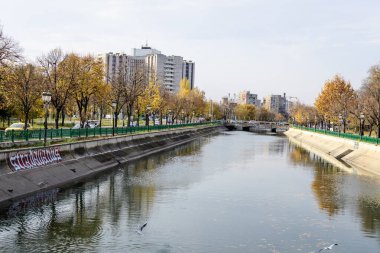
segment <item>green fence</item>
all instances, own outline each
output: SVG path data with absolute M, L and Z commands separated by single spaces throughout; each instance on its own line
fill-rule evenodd
M 305 127 L 303 126 L 297 126 L 293 125 L 292 127 L 294 128 L 312 132 L 333 136 L 352 140 L 365 142 L 374 144 L 378 144 L 380 143 L 380 139 L 375 137 L 363 136 L 362 137 L 359 135 L 355 134 L 338 132 L 325 130 L 318 129 Z
M 75 129 L 47 129 L 47 139 L 57 139 L 70 138 L 103 136 L 122 135 L 152 131 L 156 131 L 174 129 L 178 128 L 199 126 L 210 125 L 217 125 L 217 122 L 205 122 L 203 123 L 193 123 L 185 124 L 165 125 L 145 126 L 135 127 L 119 127 L 115 128 L 109 127 L 103 127 Z M 20 141 L 39 140 L 43 140 L 45 132 L 44 129 L 40 129 L 36 130 L 24 130 L 20 131 L 18 130 L 0 131 L 0 142 L 11 142 Z

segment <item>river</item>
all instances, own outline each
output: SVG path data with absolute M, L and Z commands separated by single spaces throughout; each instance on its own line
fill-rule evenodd
M 314 252 L 333 243 L 338 243 L 331 252 L 380 252 L 380 179 L 355 175 L 340 170 L 305 150 L 290 143 L 286 137 L 261 135 L 245 132 L 225 132 L 220 134 L 204 137 L 182 146 L 128 164 L 66 189 L 53 189 L 14 203 L 11 207 L 1 210 L 0 225 L 0 252 L 219 252 Z M 147 225 L 140 234 L 135 231 L 146 221 Z

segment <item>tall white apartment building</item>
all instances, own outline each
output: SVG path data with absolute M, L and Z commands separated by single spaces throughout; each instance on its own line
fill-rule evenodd
M 146 45 L 139 48 L 134 48 L 132 56 L 122 53 L 108 53 L 100 56 L 105 66 L 105 77 L 108 82 L 119 73 L 120 69 L 121 69 L 131 76 L 136 71 L 144 71 L 149 80 L 157 85 L 161 85 L 171 92 L 177 93 L 180 88 L 180 82 L 182 78 L 188 79 L 193 89 L 194 85 L 194 71 L 195 63 L 191 61 L 186 61 L 180 56 L 167 56 L 161 53 L 162 52 Z
M 121 71 L 125 72 L 128 75 L 132 75 L 138 71 L 142 71 L 145 66 L 145 61 L 144 57 L 138 57 L 130 56 L 124 53 L 114 53 L 110 52 L 98 57 L 103 61 L 105 68 L 105 74 L 106 82 L 110 82 L 112 78 L 116 77 Z
M 179 91 L 179 85 L 182 78 L 182 70 L 183 58 L 180 56 L 168 56 L 161 54 L 150 54 L 145 57 L 145 63 L 147 67 L 149 77 L 151 82 L 153 82 L 159 85 L 163 85 L 168 91 L 176 93 Z

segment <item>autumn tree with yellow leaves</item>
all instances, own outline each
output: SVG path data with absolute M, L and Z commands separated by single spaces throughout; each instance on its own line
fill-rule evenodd
M 256 118 L 256 114 L 257 110 L 255 106 L 251 104 L 238 104 L 235 108 L 235 113 L 236 117 L 240 120 L 253 120 Z
M 19 64 L 21 65 L 12 66 L 7 74 L 7 77 L 2 86 L 3 91 L 9 103 L 14 104 L 16 110 L 24 120 L 25 124 L 23 129 L 27 129 L 27 124 L 29 121 L 32 113 L 38 113 L 38 110 L 41 110 L 42 106 L 41 95 L 43 88 L 44 79 L 38 67 L 31 64 Z
M 345 80 L 340 75 L 335 75 L 332 79 L 326 81 L 323 89 L 315 101 L 315 106 L 319 115 L 323 117 L 327 121 L 331 121 L 338 122 L 340 121 L 343 127 L 343 132 L 346 132 L 347 121 L 350 116 L 357 106 L 357 95 L 349 82 Z
M 103 68 L 103 64 L 92 56 L 88 55 L 83 57 L 80 57 L 78 71 L 75 81 L 73 96 L 75 100 L 80 119 L 81 126 L 83 127 L 88 119 L 89 114 L 89 107 L 91 99 L 98 93 L 102 90 L 102 86 L 106 85 L 103 80 L 104 75 Z
M 77 55 L 73 54 L 68 55 L 62 52 L 62 50 L 58 48 L 52 50 L 46 55 L 41 56 L 37 60 L 43 72 L 44 77 L 45 81 L 45 91 L 49 91 L 51 94 L 51 103 L 55 110 L 55 128 L 59 129 L 58 128 L 59 124 L 59 118 L 63 111 L 65 106 L 70 98 L 73 94 L 75 82 L 77 78 L 78 74 L 79 64 L 79 58 Z

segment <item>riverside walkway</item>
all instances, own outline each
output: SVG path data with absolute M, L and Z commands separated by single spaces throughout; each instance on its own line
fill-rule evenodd
M 173 129 L 188 127 L 192 127 L 210 125 L 215 125 L 219 123 L 213 122 L 204 122 L 202 123 L 174 124 L 172 125 L 162 125 L 127 127 L 114 127 L 116 128 L 108 127 L 85 128 L 77 129 L 66 129 L 62 128 L 58 129 L 47 129 L 47 139 L 56 140 L 74 138 L 105 137 L 120 135 L 123 135 L 139 133 L 154 131 L 163 131 Z M 4 130 L 0 131 L 0 143 L 28 142 L 29 141 L 44 141 L 44 129 L 40 129 L 32 130 L 27 130 L 17 131 L 13 130 L 6 132 Z
M 364 142 L 378 145 L 380 142 L 380 138 L 373 137 L 367 136 L 362 136 L 355 134 L 350 133 L 346 133 L 331 131 L 324 129 L 310 128 L 302 126 L 292 126 L 292 128 L 313 132 L 326 135 L 348 139 L 356 141 L 360 141 Z

